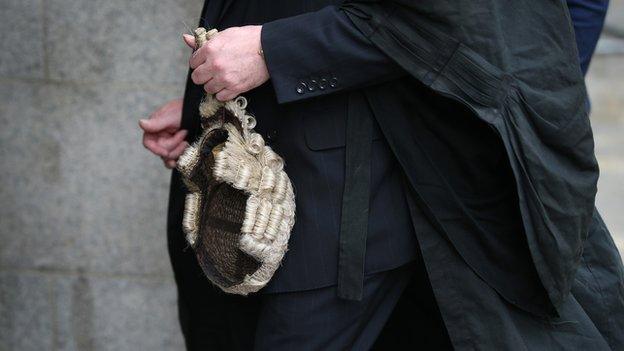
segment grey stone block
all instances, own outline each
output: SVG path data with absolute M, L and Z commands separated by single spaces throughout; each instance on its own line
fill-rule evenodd
M 177 89 L 148 91 L 103 84 L 93 85 L 38 85 L 10 82 L 0 84 L 0 159 L 3 165 L 3 180 L 0 184 L 0 217 L 4 218 L 0 232 L 0 265 L 11 267 L 82 270 L 120 274 L 144 274 L 171 275 L 166 248 L 166 210 L 170 172 L 163 167 L 160 159 L 148 153 L 141 144 L 141 132 L 137 125 L 138 119 L 147 115 L 157 106 L 182 93 Z
M 149 154 L 141 145 L 141 133 L 137 121 L 171 98 L 181 97 L 189 53 L 179 35 L 186 30 L 182 20 L 194 28 L 203 0 L 136 1 L 28 0 L 0 1 L 0 28 L 4 34 L 0 46 L 0 160 L 2 167 L 0 194 L 0 350 L 182 350 L 183 343 L 177 319 L 176 294 L 166 248 L 166 209 L 170 173 L 158 158 Z
M 621 252 L 624 252 L 624 218 L 622 214 L 624 207 L 624 188 L 621 183 L 624 176 L 624 130 L 624 90 L 616 88 L 624 77 L 624 55 L 599 55 L 594 58 L 587 76 L 587 86 L 592 104 L 592 112 L 591 117 L 596 147 L 596 154 L 600 167 L 601 172 L 598 186 L 597 205 Z
M 624 55 L 598 55 L 593 58 L 586 80 L 588 90 L 592 103 L 592 119 L 608 122 L 617 122 L 624 123 L 624 113 L 622 113 L 624 106 L 624 89 L 619 89 L 624 78 Z
M 123 0 L 97 1 L 69 0 L 50 0 L 47 15 L 49 25 L 50 59 L 50 73 L 52 78 L 82 81 L 109 81 L 142 82 L 151 84 L 183 82 L 188 66 L 190 51 L 184 44 L 180 35 L 186 31 L 183 21 L 194 27 L 198 20 L 203 2 L 199 0 L 152 1 L 148 0 L 127 1 Z
M 4 127 L 0 129 L 0 160 L 3 164 L 3 178 L 0 184 L 0 215 L 2 222 L 0 229 L 0 265 L 5 266 L 38 267 L 52 266 L 52 259 L 64 260 L 64 247 L 69 245 L 73 233 L 78 232 L 78 214 L 72 211 L 76 204 L 71 201 L 70 190 L 64 190 L 61 174 L 61 134 L 57 122 L 44 113 L 45 89 L 30 84 L 2 83 L 0 87 L 0 122 Z
M 596 55 L 624 55 L 624 39 L 619 37 L 605 34 L 603 34 L 597 44 L 595 52 Z
M 603 122 L 599 121 L 594 123 L 594 133 L 596 144 L 596 155 L 599 162 L 601 172 L 598 185 L 597 206 L 603 217 L 620 251 L 624 253 L 624 218 L 621 213 L 624 208 L 624 186 L 621 185 L 624 178 L 624 141 L 621 136 L 624 135 L 624 123 Z
M 183 350 L 183 341 L 177 318 L 175 286 L 171 280 L 162 281 L 139 279 L 119 279 L 115 278 L 78 276 L 59 279 L 55 287 L 55 293 L 58 302 L 56 313 L 58 317 L 56 344 L 56 349 L 62 351 L 85 350 L 126 350 L 130 351 L 153 350 Z
M 44 73 L 44 34 L 42 10 L 43 12 L 42 0 L 2 0 L 0 4 L 0 33 L 2 33 L 2 40 L 0 40 L 0 76 L 9 77 L 43 78 Z
M 624 35 L 624 0 L 610 0 L 609 9 L 607 14 L 606 23 L 607 28 L 611 29 L 615 31 L 621 35 Z
M 0 275 L 0 350 L 13 351 L 36 351 L 53 349 L 53 321 L 54 315 L 52 305 L 52 297 L 49 278 L 39 275 L 6 272 L 2 271 Z

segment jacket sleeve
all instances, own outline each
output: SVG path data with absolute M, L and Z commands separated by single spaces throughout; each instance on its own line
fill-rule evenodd
M 359 88 L 394 79 L 406 73 L 390 58 L 370 42 L 366 35 L 359 31 L 345 13 L 336 6 L 329 6 L 317 11 L 277 20 L 263 25 L 261 40 L 266 62 L 279 103 L 285 103 L 350 89 Z

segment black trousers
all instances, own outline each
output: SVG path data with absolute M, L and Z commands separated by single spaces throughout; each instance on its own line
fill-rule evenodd
M 377 350 L 453 350 L 446 328 L 443 321 L 422 261 L 416 261 L 409 268 L 409 281 L 396 304 L 392 313 L 377 339 L 372 349 Z
M 453 350 L 422 265 L 414 262 L 395 269 L 365 276 L 363 300 L 358 302 L 337 299 L 335 286 L 307 291 L 299 292 L 262 295 L 254 345 L 254 350 L 266 351 L 271 350 L 392 350 Z

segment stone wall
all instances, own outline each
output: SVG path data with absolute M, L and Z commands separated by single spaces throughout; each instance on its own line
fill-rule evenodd
M 156 106 L 182 95 L 189 52 L 181 39 L 181 33 L 198 22 L 202 0 L 118 0 L 96 1 L 72 0 L 0 0 L 0 9 L 0 146 L 0 350 L 181 350 L 183 343 L 177 320 L 176 293 L 166 248 L 165 226 L 169 171 L 142 147 L 138 119 L 147 116 Z
M 600 178 L 598 184 L 597 205 L 621 252 L 624 253 L 624 185 L 624 32 L 624 0 L 611 0 L 607 21 L 602 37 L 599 42 L 587 76 L 587 86 L 592 104 L 592 113 L 591 118 L 596 146 L 596 153 L 600 167 Z

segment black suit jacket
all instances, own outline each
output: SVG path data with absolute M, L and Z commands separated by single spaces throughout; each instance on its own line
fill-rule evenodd
M 373 123 L 373 141 L 370 207 L 365 265 L 366 273 L 394 268 L 413 259 L 417 252 L 402 180 L 404 171 L 408 170 L 411 182 L 430 194 L 429 204 L 419 201 L 423 208 L 435 207 L 436 213 L 426 213 L 448 223 L 439 232 L 453 243 L 468 265 L 511 302 L 533 311 L 546 310 L 545 295 L 529 254 L 518 208 L 515 187 L 501 142 L 489 127 L 476 119 L 461 105 L 431 92 L 403 70 L 389 57 L 374 46 L 338 6 L 342 1 L 272 1 L 269 7 L 261 1 L 224 1 L 210 0 L 205 16 L 219 13 L 218 28 L 255 23 L 263 23 L 262 46 L 271 78 L 270 83 L 244 94 L 249 100 L 249 109 L 258 119 L 258 129 L 286 162 L 286 168 L 294 183 L 297 201 L 297 218 L 284 263 L 264 292 L 295 291 L 336 284 L 342 191 L 344 187 L 345 135 L 345 119 L 350 108 L 362 109 L 370 118 L 395 121 L 394 130 L 403 130 L 401 143 L 394 142 L 392 151 L 377 123 Z M 203 90 L 188 83 L 183 124 L 192 139 L 198 130 L 197 107 Z M 170 229 L 179 233 L 183 192 L 174 173 L 171 214 Z M 456 198 L 447 188 L 449 180 L 454 191 L 470 203 L 471 214 L 456 205 Z M 349 94 L 362 94 L 367 91 L 366 99 L 357 100 L 364 106 L 349 106 Z M 428 221 L 421 211 L 411 212 L 411 220 L 416 222 Z M 400 167 L 393 154 L 407 155 L 410 159 Z M 371 98 L 376 107 L 374 114 L 369 105 Z M 479 194 L 467 199 L 466 194 Z
M 472 112 L 460 104 L 432 92 L 397 66 L 393 59 L 373 47 L 367 35 L 361 32 L 339 8 L 330 5 L 317 11 L 264 24 L 262 43 L 273 86 L 280 103 L 299 106 L 303 103 L 315 104 L 332 96 L 345 96 L 346 92 L 365 91 L 367 99 L 374 107 L 374 117 L 387 123 L 392 120 L 394 133 L 383 136 L 395 139 L 401 137 L 400 143 L 393 139 L 393 153 L 402 156 L 402 169 L 408 174 L 413 185 L 429 195 L 426 202 L 419 199 L 422 208 L 434 208 L 436 213 L 428 212 L 437 221 L 444 220 L 445 228 L 440 227 L 440 234 L 450 240 L 469 266 L 512 303 L 534 312 L 549 310 L 545 294 L 530 256 L 521 220 L 515 185 L 504 147 L 495 132 L 484 123 L 472 117 Z M 389 218 L 397 208 L 390 199 L 379 204 L 387 211 L 375 211 L 375 201 L 370 216 L 372 227 L 381 218 Z M 324 125 L 320 116 L 316 138 L 323 140 L 330 129 L 331 124 Z M 372 248 L 369 244 L 367 258 L 387 255 L 383 246 Z M 412 222 L 429 221 L 420 211 L 411 213 Z M 460 198 L 467 207 L 457 206 L 456 197 Z M 333 116 L 327 116 L 332 121 L 340 120 Z M 339 135 L 345 135 L 341 127 Z M 374 136 L 379 133 L 376 126 Z

